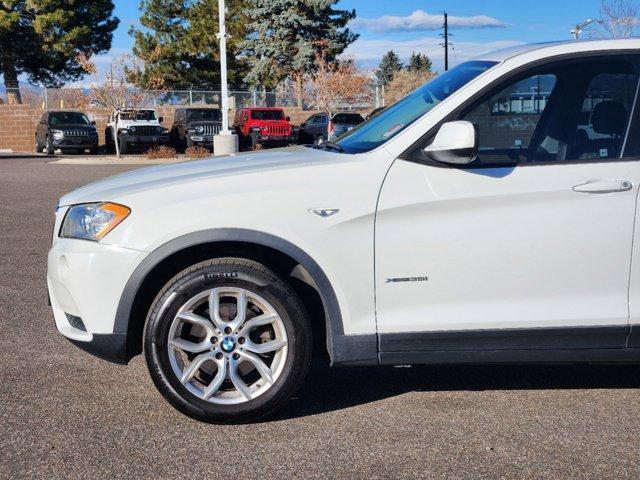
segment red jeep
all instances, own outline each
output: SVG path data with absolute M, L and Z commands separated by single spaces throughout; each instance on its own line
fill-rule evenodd
M 293 127 L 290 122 L 290 118 L 285 116 L 283 109 L 270 107 L 254 107 L 237 109 L 235 114 L 234 125 L 236 131 L 242 144 L 254 148 L 259 145 L 270 146 L 284 146 L 296 141 Z

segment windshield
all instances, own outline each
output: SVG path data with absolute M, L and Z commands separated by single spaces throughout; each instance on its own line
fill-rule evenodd
M 75 112 L 52 112 L 50 115 L 50 125 L 63 124 L 68 124 L 89 125 L 90 123 L 89 119 L 83 113 Z
M 340 113 L 342 114 L 337 114 L 331 119 L 332 123 L 339 124 L 345 124 L 356 125 L 362 123 L 364 120 L 360 114 Z
M 156 119 L 155 112 L 151 110 L 139 110 L 135 111 L 125 111 L 121 112 L 120 118 L 123 120 L 138 120 L 151 121 Z
M 187 114 L 187 118 L 189 122 L 206 121 L 221 121 L 221 111 L 216 109 L 202 109 L 200 110 L 189 110 Z
M 358 153 L 370 151 L 384 143 L 396 135 L 466 84 L 496 64 L 496 62 L 484 61 L 470 61 L 459 65 L 435 78 L 405 97 L 344 135 L 336 142 L 345 153 Z
M 284 112 L 280 110 L 252 110 L 251 115 L 252 119 L 259 120 L 284 120 Z

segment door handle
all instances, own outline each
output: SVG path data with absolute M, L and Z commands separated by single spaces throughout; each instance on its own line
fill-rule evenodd
M 606 180 L 590 180 L 583 184 L 577 185 L 573 187 L 573 191 L 584 193 L 610 193 L 627 191 L 632 189 L 633 185 L 631 181 L 618 179 L 619 180 Z

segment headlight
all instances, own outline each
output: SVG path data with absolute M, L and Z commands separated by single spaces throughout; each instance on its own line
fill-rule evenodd
M 136 133 L 136 127 L 129 127 L 128 130 L 129 133 L 133 135 L 134 134 Z
M 170 131 L 166 128 L 162 127 L 158 127 L 158 133 L 161 134 L 168 134 L 169 132 Z
M 195 132 L 201 134 L 204 132 L 204 127 L 202 126 L 196 126 L 195 128 Z
M 64 131 L 60 130 L 52 130 L 52 135 L 55 141 L 56 140 L 60 140 L 64 139 Z
M 106 203 L 93 203 L 76 205 L 69 208 L 63 221 L 59 236 L 65 238 L 71 238 L 95 241 L 99 241 L 127 217 L 130 213 L 130 209 L 125 206 L 113 203 Z

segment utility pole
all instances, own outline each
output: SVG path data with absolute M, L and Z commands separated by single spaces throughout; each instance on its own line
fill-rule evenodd
M 445 71 L 449 70 L 449 44 L 448 21 L 448 16 L 447 12 L 444 12 L 444 25 L 443 23 L 444 33 L 443 35 L 444 39 L 444 65 Z
M 225 0 L 218 0 L 219 16 L 219 32 L 218 36 L 220 43 L 220 64 L 221 88 L 222 128 L 218 135 L 214 136 L 214 155 L 226 155 L 235 153 L 239 150 L 238 136 L 229 130 L 229 106 L 228 95 L 226 45 L 226 24 L 225 17 L 226 13 L 225 4 Z

